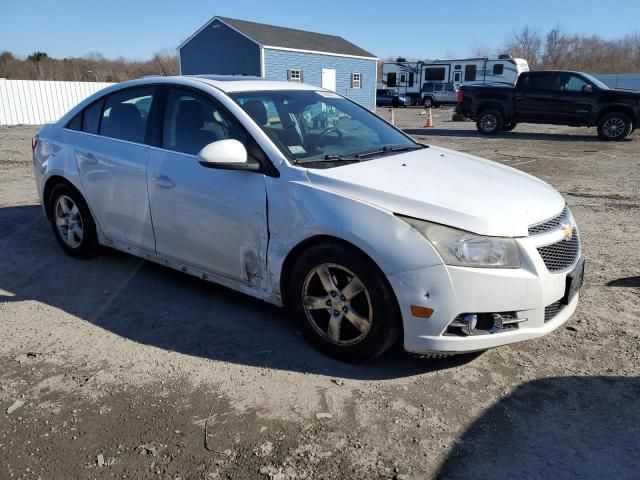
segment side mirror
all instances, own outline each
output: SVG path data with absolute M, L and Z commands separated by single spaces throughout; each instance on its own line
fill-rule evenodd
M 210 168 L 214 168 L 236 170 L 247 170 L 256 171 L 260 169 L 260 164 L 248 161 L 248 157 L 246 149 L 242 143 L 234 139 L 226 139 L 210 143 L 201 149 L 197 155 L 198 161 L 201 165 Z
M 583 93 L 593 93 L 593 86 L 591 85 L 584 85 L 582 88 Z

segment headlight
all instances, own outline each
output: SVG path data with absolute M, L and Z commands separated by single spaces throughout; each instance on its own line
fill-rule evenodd
M 518 249 L 515 239 L 511 238 L 482 236 L 442 225 L 399 215 L 396 216 L 410 225 L 428 240 L 436 249 L 447 265 L 470 267 L 493 268 L 520 268 L 520 263 Z

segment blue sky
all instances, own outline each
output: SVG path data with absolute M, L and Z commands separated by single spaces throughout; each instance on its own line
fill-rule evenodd
M 527 2 L 521 0 L 473 1 L 469 0 L 443 1 L 416 0 L 403 2 L 375 1 L 243 0 L 224 1 L 186 0 L 109 0 L 102 2 L 87 0 L 6 0 L 0 11 L 0 51 L 7 50 L 23 56 L 40 49 L 55 57 L 81 56 L 91 52 L 99 52 L 108 57 L 147 58 L 158 50 L 175 47 L 212 16 L 220 15 L 343 36 L 380 57 L 400 55 L 423 58 L 444 58 L 451 55 L 467 56 L 474 45 L 481 45 L 496 51 L 514 31 L 528 24 L 544 32 L 558 23 L 566 32 L 599 35 L 606 38 L 616 38 L 628 33 L 640 30 L 640 0 L 616 0 L 614 8 L 607 8 L 601 0 L 542 0 Z

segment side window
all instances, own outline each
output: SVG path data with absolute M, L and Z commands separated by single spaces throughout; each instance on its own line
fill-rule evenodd
M 82 131 L 88 133 L 94 134 L 98 134 L 98 130 L 100 121 L 100 117 L 102 113 L 102 109 L 104 104 L 104 100 L 100 100 L 90 105 L 84 109 L 82 117 Z
M 443 85 L 441 84 L 435 84 L 434 87 L 434 92 L 438 93 L 443 91 Z
M 496 75 L 502 75 L 504 70 L 504 64 L 500 64 L 502 63 L 498 64 L 494 64 L 493 67 L 493 74 Z
M 465 67 L 464 80 L 465 82 L 474 81 L 476 80 L 476 72 L 477 68 L 476 65 L 466 65 Z
M 590 85 L 586 81 L 579 77 L 572 75 L 568 75 L 562 79 L 561 84 L 563 91 L 574 92 L 582 92 L 585 86 Z
M 561 87 L 560 86 L 560 78 L 558 75 L 549 73 L 540 73 L 542 74 L 531 75 L 527 84 L 526 88 L 533 90 L 542 91 L 559 91 Z
M 202 95 L 186 90 L 171 88 L 167 97 L 163 127 L 162 147 L 169 150 L 195 155 L 205 146 L 215 141 L 227 139 L 236 139 L 247 145 L 246 133 L 241 125 L 224 109 L 216 102 Z
M 100 135 L 127 141 L 139 143 L 145 143 L 145 138 L 151 105 L 153 101 L 154 91 L 153 87 L 142 87 L 128 90 L 110 95 L 106 100 L 100 123 Z
M 408 85 L 409 87 L 413 87 L 414 85 L 414 79 L 415 75 L 414 72 L 410 72 L 409 74 L 408 81 Z
M 453 92 L 454 90 L 453 85 L 451 84 L 446 84 L 445 87 L 445 91 L 448 92 Z

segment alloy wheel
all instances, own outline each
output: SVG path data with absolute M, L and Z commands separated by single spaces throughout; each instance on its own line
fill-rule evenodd
M 496 117 L 492 114 L 487 114 L 482 117 L 480 124 L 481 124 L 481 126 L 482 130 L 486 132 L 491 132 L 495 130 L 497 126 L 497 121 Z
M 61 195 L 56 201 L 54 208 L 55 223 L 59 234 L 65 244 L 72 248 L 76 248 L 80 246 L 82 242 L 84 234 L 83 224 L 79 209 L 73 200 L 69 197 L 65 195 Z
M 613 117 L 605 121 L 603 127 L 603 131 L 606 137 L 611 138 L 616 138 L 620 136 L 624 133 L 626 126 L 623 120 L 617 117 Z
M 352 345 L 359 342 L 365 338 L 371 327 L 373 315 L 373 310 L 368 290 L 359 278 L 347 268 L 336 264 L 326 263 L 318 266 L 311 270 L 304 281 L 303 290 L 303 306 L 308 321 L 318 334 L 330 341 L 341 346 Z

